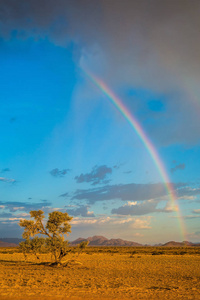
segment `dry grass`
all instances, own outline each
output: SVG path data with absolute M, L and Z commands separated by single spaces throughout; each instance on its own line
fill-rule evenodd
M 99 248 L 91 247 L 84 253 L 79 256 L 70 252 L 66 258 L 65 266 L 52 266 L 48 263 L 51 255 L 45 254 L 40 255 L 41 259 L 40 264 L 31 254 L 26 262 L 22 253 L 18 253 L 18 249 L 0 249 L 0 299 L 84 299 L 82 298 L 91 299 L 200 299 L 200 248 L 194 248 Z

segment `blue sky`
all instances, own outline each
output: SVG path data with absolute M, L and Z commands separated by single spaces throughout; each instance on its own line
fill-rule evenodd
M 0 150 L 0 237 L 21 237 L 22 232 L 18 225 L 20 218 L 29 218 L 29 210 L 42 209 L 46 215 L 53 210 L 67 211 L 73 217 L 71 239 L 96 235 L 103 235 L 109 238 L 120 238 L 150 244 L 172 240 L 180 241 L 184 238 L 194 242 L 200 242 L 199 222 L 200 218 L 200 121 L 199 116 L 200 106 L 198 77 L 200 72 L 199 58 L 200 40 L 198 32 L 200 3 L 194 0 L 188 11 L 188 1 L 173 1 L 173 8 L 169 1 L 142 1 L 111 1 L 61 1 L 23 1 L 1 0 L 0 37 Z M 185 236 L 181 235 L 178 213 L 172 209 L 163 181 L 151 156 L 135 131 L 121 113 L 83 71 L 84 66 L 101 79 L 121 100 L 131 113 L 138 121 L 158 153 L 176 193 L 176 200 L 181 212 L 181 217 L 185 225 Z

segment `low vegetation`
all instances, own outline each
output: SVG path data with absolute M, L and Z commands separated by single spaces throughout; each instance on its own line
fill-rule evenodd
M 191 247 L 183 248 L 186 253 L 182 254 L 183 249 L 175 248 L 145 247 L 141 248 L 121 247 L 88 247 L 79 255 L 78 247 L 72 247 L 68 246 L 69 250 L 66 263 L 55 265 L 50 263 L 51 257 L 51 253 L 39 253 L 40 263 L 33 252 L 29 253 L 25 262 L 24 256 L 19 248 L 0 248 L 0 299 L 7 299 L 33 299 L 63 299 L 81 299 L 87 297 L 87 299 L 171 299 L 200 299 L 200 276 L 199 272 L 200 256 L 199 249 Z M 161 255 L 160 251 L 165 251 Z

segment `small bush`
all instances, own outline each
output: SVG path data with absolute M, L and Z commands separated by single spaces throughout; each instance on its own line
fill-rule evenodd
M 152 255 L 160 255 L 164 254 L 164 251 L 154 251 L 153 250 Z

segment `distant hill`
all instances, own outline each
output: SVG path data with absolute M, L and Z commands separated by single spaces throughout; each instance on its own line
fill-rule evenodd
M 196 246 L 200 246 L 200 244 L 196 243 L 194 243 L 186 241 L 180 242 L 171 241 L 169 242 L 168 242 L 162 245 L 162 246 L 167 247 L 185 247 L 185 246 L 189 247 L 193 246 L 192 247 Z
M 94 237 L 83 238 L 79 238 L 69 243 L 72 245 L 76 245 L 82 242 L 83 241 L 87 241 L 91 242 L 88 244 L 91 246 L 116 246 L 135 247 L 147 247 L 151 246 L 147 244 L 143 245 L 135 242 L 123 240 L 124 239 L 108 239 L 103 236 L 92 236 Z M 154 245 L 153 247 L 186 247 L 184 246 L 191 247 L 200 247 L 200 243 L 194 243 L 186 241 L 180 242 L 171 241 L 164 244 L 159 243 L 159 244 Z
M 102 236 L 92 236 L 94 237 L 83 238 L 79 238 L 69 243 L 74 246 L 82 242 L 83 241 L 89 241 L 89 245 L 92 246 L 116 246 L 133 247 L 148 247 L 151 245 L 145 244 L 145 245 L 134 242 L 121 239 L 107 239 L 106 237 Z M 180 242 L 170 241 L 164 244 L 158 243 L 160 244 L 156 244 L 152 247 L 200 247 L 200 243 L 194 243 L 186 241 Z M 17 238 L 0 238 L 0 247 L 17 247 L 22 240 L 23 242 L 23 239 Z
M 16 247 L 19 245 L 14 243 L 9 243 L 0 241 L 0 247 Z
M 102 236 L 92 236 L 94 237 L 89 237 L 85 239 L 86 238 L 79 238 L 74 241 L 70 242 L 71 245 L 76 245 L 82 242 L 83 241 L 87 241 L 91 242 L 88 244 L 91 246 L 115 246 L 138 247 L 142 247 L 143 245 L 138 243 L 124 240 L 120 239 L 108 239 Z
M 17 247 L 22 240 L 23 242 L 23 239 L 15 238 L 0 238 L 0 247 Z

